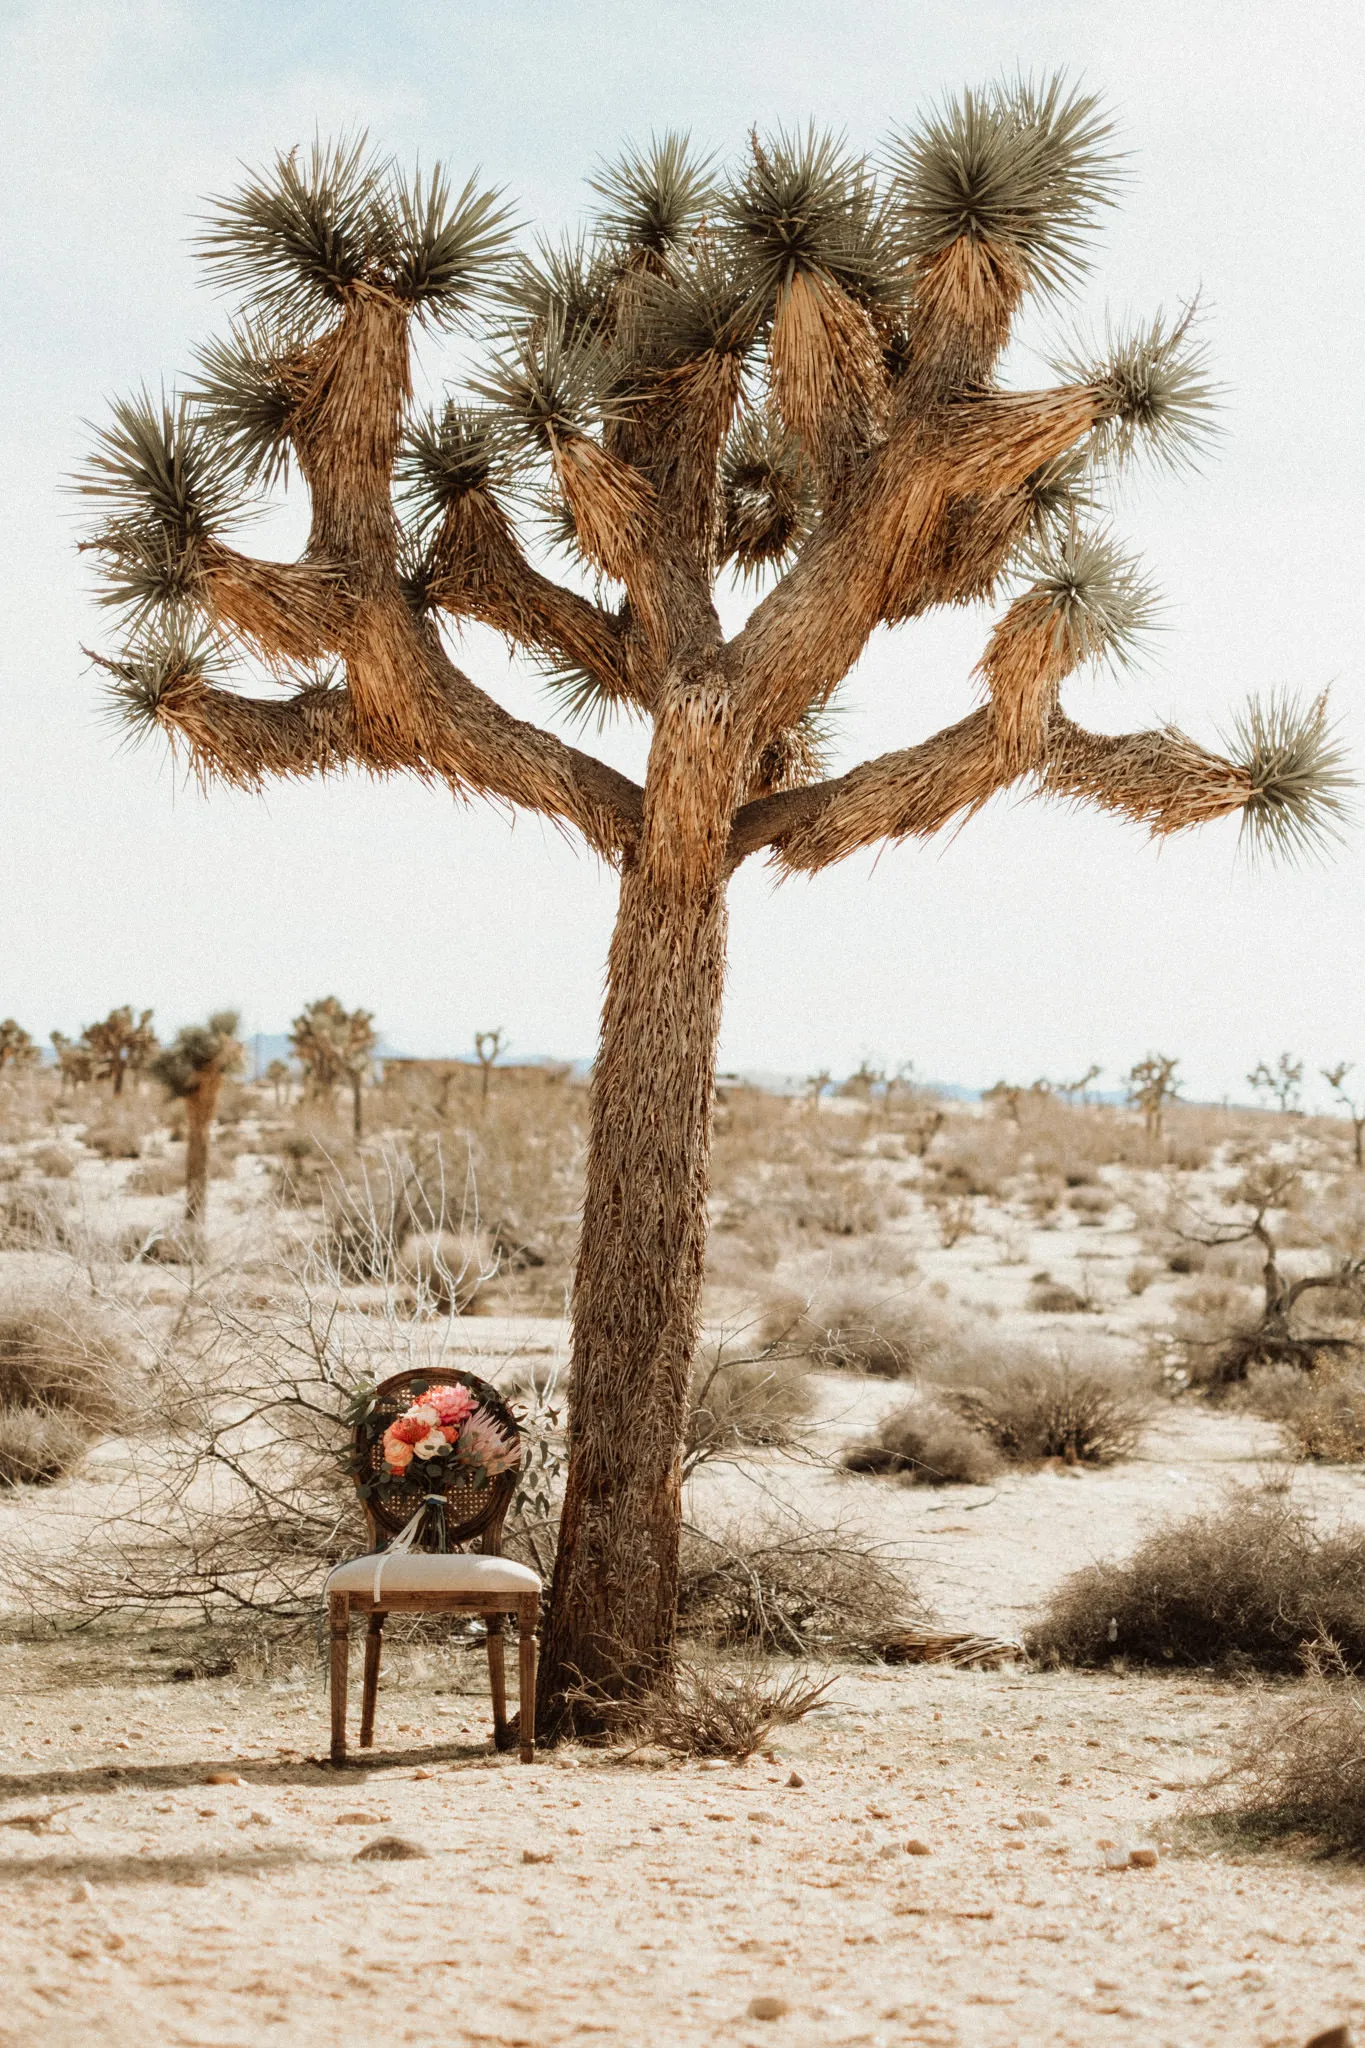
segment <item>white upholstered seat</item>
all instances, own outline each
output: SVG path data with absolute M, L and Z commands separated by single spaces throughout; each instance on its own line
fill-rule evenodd
M 541 1582 L 534 1570 L 501 1556 L 455 1553 L 382 1552 L 355 1558 L 333 1569 L 326 1583 L 326 1593 L 373 1596 L 376 1566 L 381 1566 L 381 1593 L 439 1592 L 515 1597 L 540 1592 Z

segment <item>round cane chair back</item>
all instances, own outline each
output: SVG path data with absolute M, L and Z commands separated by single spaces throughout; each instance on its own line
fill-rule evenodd
M 376 1387 L 372 1404 L 355 1428 L 352 1468 L 376 1550 L 385 1548 L 425 1503 L 429 1505 L 418 1546 L 425 1550 L 452 1550 L 481 1538 L 481 1549 L 495 1552 L 500 1545 L 502 1525 L 520 1477 L 521 1430 L 511 1410 L 489 1383 L 463 1369 L 408 1369 L 385 1379 Z M 461 1473 L 442 1486 L 416 1459 L 401 1476 L 387 1473 L 382 1442 L 386 1427 L 431 1388 L 451 1385 L 464 1387 L 479 1403 L 475 1413 L 484 1415 L 518 1454 L 518 1466 L 480 1482 L 473 1473 Z

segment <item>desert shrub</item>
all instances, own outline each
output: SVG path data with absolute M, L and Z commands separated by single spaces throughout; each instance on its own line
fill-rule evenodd
M 168 1196 L 183 1193 L 185 1185 L 185 1164 L 183 1156 L 154 1155 L 149 1157 L 140 1158 L 129 1174 L 125 1183 L 126 1193 L 153 1196 Z
M 989 1440 L 943 1400 L 928 1394 L 889 1411 L 866 1436 L 846 1449 L 840 1463 L 851 1473 L 900 1477 L 916 1483 L 932 1485 L 950 1483 L 984 1484 L 1000 1470 L 1001 1457 Z
M 1064 1581 L 1025 1640 L 1032 1654 L 1048 1663 L 1095 1667 L 1122 1658 L 1146 1664 L 1296 1672 L 1312 1646 L 1330 1641 L 1352 1671 L 1365 1668 L 1365 1531 L 1342 1529 L 1322 1535 L 1284 1495 L 1240 1489 L 1219 1505 L 1152 1531 L 1127 1561 L 1089 1566 Z
M 1079 1184 L 1072 1187 L 1067 1197 L 1067 1205 L 1080 1219 L 1083 1224 L 1098 1226 L 1115 1207 L 1115 1198 L 1112 1192 L 1102 1185 Z
M 1178 1248 L 1169 1254 L 1166 1264 L 1168 1272 L 1182 1276 L 1200 1273 L 1205 1269 L 1209 1255 L 1203 1246 L 1192 1244 Z
M 1134 1262 L 1129 1268 L 1125 1278 L 1128 1292 L 1135 1296 L 1141 1296 L 1160 1276 L 1160 1268 L 1150 1261 L 1140 1260 Z
M 71 1240 L 71 1230 L 63 1203 L 52 1191 L 36 1186 L 10 1183 L 0 1188 L 0 1251 L 55 1251 L 67 1248 Z
M 608 1699 L 590 1688 L 572 1688 L 570 1698 L 598 1714 L 605 1733 L 639 1747 L 661 1748 L 679 1756 L 711 1757 L 742 1761 L 764 1746 L 776 1728 L 795 1724 L 823 1702 L 834 1678 L 799 1670 L 777 1677 L 753 1654 L 743 1658 L 692 1657 L 681 1660 L 671 1681 L 630 1694 L 624 1701 Z
M 1328 1463 L 1365 1464 L 1365 1376 L 1359 1371 L 1329 1370 L 1308 1375 L 1295 1366 L 1280 1364 L 1254 1371 L 1248 1379 L 1245 1400 L 1253 1412 L 1279 1425 L 1285 1445 L 1295 1457 Z
M 1147 1401 L 1132 1378 L 1079 1369 L 1066 1360 L 1040 1360 L 1026 1352 L 1015 1359 L 1004 1349 L 995 1358 L 978 1362 L 976 1384 L 954 1386 L 947 1395 L 959 1413 L 1005 1457 L 1018 1463 L 1057 1457 L 1070 1463 L 1107 1464 L 1127 1456 L 1136 1447 L 1147 1411 Z
M 1066 1182 L 1061 1176 L 1045 1175 L 1030 1175 L 1024 1191 L 1024 1202 L 1029 1213 L 1037 1223 L 1045 1223 L 1052 1217 L 1062 1200 L 1066 1190 Z
M 936 1219 L 940 1243 L 944 1249 L 951 1249 L 965 1237 L 975 1233 L 975 1210 L 973 1201 L 968 1195 L 952 1196 L 936 1191 L 925 1198 Z
M 898 1296 L 877 1300 L 863 1290 L 849 1289 L 803 1302 L 789 1299 L 770 1304 L 758 1328 L 761 1342 L 805 1356 L 816 1370 L 858 1372 L 889 1380 L 922 1375 L 942 1353 L 948 1336 L 945 1321 L 922 1297 Z
M 163 1121 L 162 1111 L 149 1101 L 145 1102 L 136 1097 L 128 1097 L 115 1104 L 106 1104 L 102 1113 L 86 1125 L 81 1135 L 84 1145 L 106 1160 L 136 1159 L 140 1157 L 144 1143 Z
M 1050 1274 L 1041 1273 L 1034 1276 L 1030 1283 L 1026 1305 L 1032 1312 L 1064 1314 L 1085 1312 L 1090 1305 L 1085 1298 L 1069 1286 L 1053 1280 Z
M 862 1541 L 839 1528 L 816 1528 L 793 1518 L 773 1515 L 710 1533 L 689 1525 L 683 1530 L 678 1617 L 685 1633 L 720 1646 L 744 1646 L 787 1655 L 876 1659 L 908 1622 L 923 1614 L 899 1571 Z
M 1239 1821 L 1257 1832 L 1309 1834 L 1327 1847 L 1359 1857 L 1365 1855 L 1365 1687 L 1336 1667 L 1338 1659 L 1313 1657 L 1308 1677 L 1288 1696 L 1267 1700 L 1256 1710 L 1234 1744 L 1232 1763 L 1222 1783 L 1235 1789 L 1231 1809 Z
M 1021 1162 L 1021 1146 L 1018 1132 L 1008 1123 L 994 1118 L 972 1118 L 961 1116 L 950 1119 L 939 1138 L 934 1159 L 926 1164 L 937 1185 L 945 1195 L 983 1196 L 998 1200 L 1006 1183 L 1018 1173 Z
M 0 1297 L 0 1480 L 10 1484 L 53 1479 L 70 1469 L 96 1438 L 126 1424 L 134 1409 L 139 1377 L 130 1353 L 104 1317 L 78 1297 L 29 1288 Z
M 31 1163 L 39 1174 L 50 1179 L 65 1179 L 71 1177 L 76 1167 L 75 1155 L 66 1148 L 55 1143 L 38 1146 L 30 1156 Z
M 904 1198 L 884 1184 L 870 1180 L 861 1164 L 855 1162 L 840 1166 L 812 1161 L 798 1171 L 774 1181 L 770 1192 L 773 1211 L 792 1229 L 846 1238 L 878 1231 L 887 1221 L 904 1212 Z
M 684 1475 L 703 1463 L 726 1457 L 750 1447 L 791 1448 L 815 1408 L 808 1372 L 800 1361 L 783 1355 L 779 1346 L 763 1347 L 757 1355 L 749 1355 L 723 1343 L 703 1346 L 693 1370 L 684 1451 Z

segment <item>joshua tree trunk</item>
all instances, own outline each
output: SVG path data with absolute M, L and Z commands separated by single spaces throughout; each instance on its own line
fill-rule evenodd
M 352 1094 L 353 1116 L 353 1135 L 356 1142 L 360 1142 L 363 1136 L 362 1077 L 359 1072 L 353 1072 L 348 1078 Z
M 211 1128 L 222 1086 L 222 1074 L 214 1068 L 204 1071 L 197 1085 L 184 1096 L 187 1124 L 186 1186 L 186 1221 L 196 1230 L 202 1223 L 206 1208 Z
M 697 1339 L 705 1246 L 714 1073 L 725 963 L 726 912 L 723 881 L 718 877 L 693 897 L 661 888 L 636 869 L 624 874 L 594 1084 L 584 1217 L 573 1299 L 573 1369 L 569 1400 L 570 1464 L 540 1683 L 540 1707 L 555 1725 L 593 1726 L 592 1707 L 563 1697 L 580 1680 L 616 1695 L 670 1667 L 673 1658 L 678 1572 L 682 1444 L 688 1383 Z

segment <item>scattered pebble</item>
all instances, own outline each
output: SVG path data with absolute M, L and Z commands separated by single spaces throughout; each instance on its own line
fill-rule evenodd
M 245 1786 L 246 1780 L 237 1774 L 224 1771 L 213 1771 L 206 1775 L 204 1782 L 209 1785 Z
M 1338 2025 L 1316 2034 L 1305 2044 L 1305 2048 L 1355 2048 L 1355 2033 L 1349 2024 Z
M 763 1809 L 749 1811 L 747 1817 L 750 1822 L 762 1824 L 773 1824 L 777 1818 L 771 1811 Z
M 1016 1814 L 1018 1827 L 1039 1829 L 1052 1827 L 1053 1823 L 1051 1815 L 1041 1809 L 1023 1809 Z
M 378 1813 L 366 1810 L 355 1810 L 341 1813 L 335 1816 L 334 1824 L 339 1826 L 352 1825 L 369 1826 L 382 1824 L 384 1816 Z
M 69 1897 L 71 1903 L 90 1903 L 95 1897 L 94 1887 L 88 1879 L 81 1879 L 73 1887 Z
M 925 1856 L 933 1853 L 930 1845 L 917 1838 L 911 1838 L 904 1843 L 904 1853 L 913 1856 Z
M 554 1850 L 536 1851 L 526 1847 L 522 1852 L 521 1860 L 523 1864 L 531 1865 L 546 1864 L 554 1861 Z
M 792 1770 L 786 1782 L 787 1789 L 800 1789 L 804 1788 L 806 1780 L 796 1771 Z
M 786 1999 L 777 1994 L 759 1994 L 750 1999 L 747 2009 L 747 2018 L 765 2021 L 773 2021 L 782 2017 L 790 2011 L 790 2007 Z
M 386 1835 L 377 1837 L 360 1849 L 353 1860 L 376 1861 L 427 1860 L 429 1853 L 422 1844 L 410 1838 L 397 1835 Z
M 1127 1860 L 1131 1868 L 1148 1869 L 1157 1867 L 1159 1860 L 1157 1849 L 1148 1846 L 1132 1849 Z

